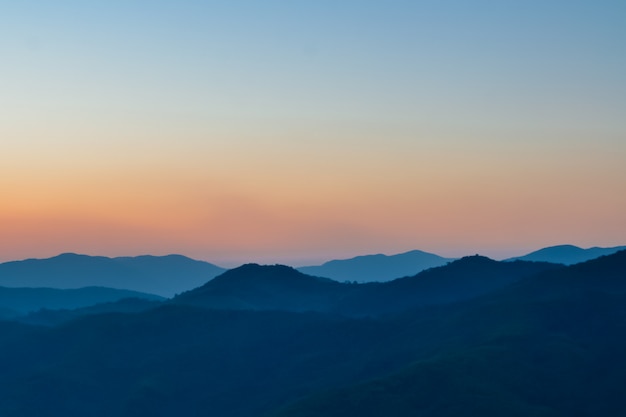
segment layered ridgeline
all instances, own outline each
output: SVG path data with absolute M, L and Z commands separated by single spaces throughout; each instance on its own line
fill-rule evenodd
M 526 261 L 536 261 L 558 263 L 569 265 L 583 262 L 603 256 L 610 255 L 622 250 L 626 250 L 626 246 L 610 247 L 611 248 L 594 247 L 585 249 L 572 245 L 560 245 L 543 248 L 522 256 L 507 259 L 507 261 L 521 260 Z
M 511 415 L 522 416 L 626 416 L 626 361 L 623 354 L 626 350 L 626 250 L 559 270 L 542 273 L 467 303 L 454 305 L 437 311 L 433 325 L 445 326 L 439 332 L 448 335 L 447 346 L 408 364 L 397 371 L 381 377 L 311 395 L 268 415 L 273 417 L 358 416 L 397 416 L 458 417 L 470 415 L 493 416 Z M 424 330 L 423 323 L 414 328 L 409 327 L 419 322 L 419 316 L 405 315 L 408 332 Z M 422 334 L 428 341 L 434 335 L 426 332 Z
M 50 329 L 0 321 L 0 391 L 0 416 L 133 416 L 208 415 L 223 417 L 351 415 L 370 416 L 464 416 L 468 415 L 621 416 L 626 412 L 625 394 L 626 378 L 626 252 L 622 252 L 570 267 L 520 262 L 497 262 L 480 257 L 466 258 L 410 278 L 443 282 L 424 304 L 423 287 L 409 287 L 410 279 L 378 284 L 342 284 L 303 275 L 289 268 L 252 265 L 230 271 L 194 291 L 182 294 L 160 307 L 133 314 L 97 314 L 85 316 Z M 362 298 L 348 315 L 339 308 L 302 312 L 275 293 L 298 297 L 301 291 L 327 294 L 302 300 L 312 306 L 345 304 L 342 300 L 383 295 L 390 284 L 397 286 L 396 295 L 380 305 L 394 304 L 401 291 L 418 301 L 387 309 Z M 458 298 L 458 288 L 469 282 L 483 290 Z M 225 309 L 216 308 L 215 298 L 226 297 Z M 319 301 L 335 297 L 331 303 Z
M 46 259 L 32 259 L 0 263 L 0 287 L 33 287 L 71 289 L 95 286 L 130 290 L 170 297 L 202 285 L 214 277 L 223 273 L 225 269 L 206 262 L 194 260 L 180 255 L 125 257 L 111 258 L 73 254 L 69 253 Z M 421 271 L 450 263 L 453 259 L 421 251 L 415 250 L 397 255 L 367 255 L 344 260 L 334 260 L 319 266 L 299 267 L 299 271 L 309 275 L 329 278 L 341 282 L 385 282 L 401 277 L 413 276 Z M 543 249 L 521 257 L 508 259 L 507 261 L 518 260 L 535 261 L 570 264 L 584 261 L 615 252 L 626 247 L 581 249 L 570 245 L 563 245 Z
M 303 312 L 317 312 L 339 314 L 347 316 L 376 316 L 436 304 L 448 303 L 473 297 L 496 289 L 538 272 L 562 267 L 556 264 L 524 262 L 502 263 L 478 255 L 461 259 L 443 267 L 433 268 L 413 276 L 382 283 L 357 284 L 341 283 L 325 278 L 309 276 L 287 266 L 249 264 L 230 270 L 199 287 L 184 293 L 172 299 L 169 304 L 187 305 L 218 310 L 261 310 Z M 48 310 L 30 314 L 20 320 L 30 323 L 53 325 L 83 315 L 105 312 L 116 312 L 141 311 L 155 306 L 151 303 L 135 300 L 125 301 L 61 312 Z M 55 290 L 59 292 L 77 290 Z
M 380 282 L 389 281 L 400 277 L 411 276 L 427 269 L 447 264 L 456 259 L 442 257 L 438 255 L 418 250 L 394 255 L 387 255 L 379 254 L 358 256 L 350 259 L 332 260 L 321 265 L 300 267 L 296 269 L 306 274 L 329 278 L 337 281 L 364 282 Z M 518 260 L 557 263 L 569 265 L 587 261 L 602 256 L 612 254 L 620 250 L 625 250 L 626 246 L 607 248 L 596 247 L 584 249 L 571 245 L 561 245 L 544 248 L 522 256 L 506 259 L 506 261 Z
M 160 295 L 165 298 L 199 286 L 226 270 L 210 263 L 194 260 L 180 255 L 123 257 L 113 258 L 72 254 L 69 253 L 46 259 L 31 259 L 0 264 L 0 287 L 40 287 L 65 289 L 95 286 L 130 290 Z
M 197 306 L 214 309 L 257 310 L 280 310 L 297 312 L 308 311 L 316 311 L 325 312 L 329 311 L 347 294 L 355 290 L 358 286 L 341 283 L 325 278 L 320 278 L 307 275 L 300 272 L 291 267 L 282 265 L 269 265 L 247 264 L 240 267 L 232 269 L 217 277 L 200 287 L 182 294 L 173 299 L 171 303 Z
M 422 270 L 443 265 L 455 259 L 446 258 L 430 253 L 418 250 L 394 255 L 385 255 L 381 254 L 358 256 L 353 258 L 341 260 L 333 260 L 317 266 L 311 266 L 299 267 L 298 270 L 306 274 L 330 278 L 339 281 L 370 282 L 379 281 L 377 282 L 389 281 L 396 278 L 414 275 Z
M 386 314 L 429 305 L 454 302 L 483 294 L 542 271 L 555 269 L 563 267 L 555 264 L 531 262 L 498 262 L 482 256 L 471 256 L 452 262 L 448 265 L 427 270 L 410 277 L 406 277 L 387 282 L 360 284 L 342 283 L 328 279 L 306 275 L 291 267 L 279 265 L 269 266 L 250 264 L 230 270 L 199 287 L 174 298 L 171 303 L 191 305 L 215 309 L 305 311 L 312 311 L 350 315 L 375 315 Z
M 77 289 L 29 288 L 12 288 L 0 287 L 0 319 L 15 318 L 41 309 L 70 310 L 106 303 L 113 303 L 125 299 L 152 301 L 163 301 L 164 297 L 133 291 L 99 287 L 88 287 Z

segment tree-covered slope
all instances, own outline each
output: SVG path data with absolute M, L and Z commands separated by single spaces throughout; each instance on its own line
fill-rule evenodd
M 626 251 L 584 264 L 541 271 L 472 299 L 429 306 L 417 306 L 396 313 L 363 318 L 332 313 L 244 310 L 222 310 L 174 303 L 139 313 L 112 313 L 85 316 L 56 327 L 42 328 L 0 322 L 7 331 L 0 339 L 0 415 L 8 417 L 87 416 L 168 416 L 172 415 L 225 417 L 371 415 L 398 416 L 421 415 L 442 417 L 468 415 L 621 416 L 625 412 L 626 384 Z M 299 277 L 305 280 L 295 286 L 310 284 L 309 277 Z
M 430 357 L 416 361 L 399 372 L 336 390 L 327 390 L 295 403 L 272 415 L 277 417 L 340 416 L 346 415 L 373 416 L 398 416 L 457 417 L 470 415 L 493 416 L 621 416 L 626 414 L 626 361 L 622 355 L 626 350 L 626 251 L 617 254 L 542 275 L 522 282 L 496 293 L 443 311 L 440 316 L 451 331 L 446 332 L 453 342 Z

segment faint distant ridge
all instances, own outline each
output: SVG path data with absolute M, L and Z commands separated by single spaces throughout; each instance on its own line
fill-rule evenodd
M 0 309 L 21 314 L 36 311 L 42 309 L 74 309 L 87 307 L 102 303 L 113 303 L 121 300 L 132 299 L 151 301 L 160 301 L 164 298 L 155 295 L 127 290 L 98 287 L 87 287 L 76 289 L 30 288 L 14 288 L 0 287 Z
M 426 269 L 444 265 L 454 260 L 453 258 L 446 258 L 430 253 L 418 250 L 413 250 L 408 252 L 394 255 L 387 255 L 381 254 L 358 256 L 353 258 L 341 260 L 333 260 L 318 266 L 308 266 L 297 268 L 301 272 L 311 275 L 325 277 L 340 281 L 373 282 L 377 281 L 381 282 L 388 281 L 401 277 L 414 275 Z
M 610 247 L 611 248 L 594 247 L 585 249 L 572 245 L 558 245 L 545 248 L 535 251 L 523 256 L 506 259 L 505 261 L 512 261 L 516 260 L 548 262 L 569 265 L 588 261 L 599 257 L 613 254 L 621 250 L 626 249 L 626 246 Z
M 0 286 L 9 287 L 41 287 L 67 289 L 95 286 L 130 290 L 160 295 L 164 297 L 170 297 L 174 295 L 199 286 L 226 270 L 210 263 L 191 259 L 181 255 L 122 257 L 113 258 L 66 253 L 50 258 L 7 262 L 0 264 Z

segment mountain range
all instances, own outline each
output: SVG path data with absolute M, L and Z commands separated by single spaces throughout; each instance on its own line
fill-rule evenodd
M 389 256 L 381 254 L 360 256 L 342 260 L 333 260 L 317 266 L 308 266 L 296 268 L 301 272 L 311 275 L 325 277 L 340 281 L 372 282 L 376 281 L 381 282 L 412 275 L 429 268 L 443 265 L 455 259 L 446 258 L 427 252 L 414 250 L 408 252 Z
M 180 255 L 125 257 L 111 258 L 67 253 L 47 259 L 30 259 L 0 263 L 0 287 L 26 287 L 72 289 L 94 286 L 124 289 L 168 297 L 196 288 L 227 270 L 207 262 L 194 260 Z M 422 271 L 447 264 L 455 260 L 417 250 L 395 255 L 368 255 L 347 259 L 330 261 L 321 265 L 300 267 L 296 270 L 308 275 L 328 278 L 340 282 L 386 282 L 402 277 L 413 276 Z M 626 247 L 596 248 L 583 249 L 572 245 L 562 245 L 542 249 L 507 261 L 521 260 L 557 263 L 570 265 L 613 253 Z
M 585 249 L 572 245 L 559 245 L 544 248 L 522 256 L 507 259 L 507 261 L 519 260 L 528 261 L 537 261 L 557 263 L 561 263 L 566 265 L 570 265 L 583 262 L 603 256 L 612 254 L 626 249 L 626 246 L 620 246 L 607 248 L 595 247 Z
M 443 257 L 438 255 L 418 250 L 394 255 L 386 255 L 382 254 L 358 256 L 350 259 L 332 260 L 321 265 L 298 267 L 299 271 L 311 275 L 329 278 L 338 281 L 365 282 L 379 282 L 390 281 L 397 278 L 414 275 L 422 271 L 430 268 L 444 265 L 456 259 Z M 620 246 L 607 248 L 595 247 L 585 249 L 572 245 L 559 245 L 541 249 L 522 256 L 506 259 L 507 262 L 516 260 L 545 262 L 569 265 L 590 260 L 600 256 L 612 254 L 618 251 L 626 249 L 626 246 Z
M 0 287 L 45 287 L 65 289 L 72 289 L 95 286 L 130 290 L 170 297 L 201 285 L 226 270 L 210 263 L 195 260 L 179 255 L 157 256 L 122 257 L 113 258 L 66 253 L 52 258 L 44 259 L 31 259 L 0 263 Z
M 614 254 L 560 269 L 543 272 L 468 302 L 452 305 L 435 312 L 434 331 L 426 324 L 430 311 L 404 315 L 407 327 L 415 324 L 425 339 L 447 340 L 448 348 L 438 347 L 433 355 L 426 355 L 402 368 L 383 376 L 316 393 L 299 400 L 270 415 L 274 417 L 299 417 L 357 415 L 365 417 L 383 415 L 445 417 L 473 415 L 490 416 L 512 415 L 521 416 L 626 416 L 626 361 L 623 357 L 626 339 L 626 250 Z
M 431 305 L 448 303 L 470 298 L 494 290 L 543 271 L 558 269 L 563 266 L 547 263 L 518 261 L 514 262 L 498 262 L 482 256 L 464 257 L 445 266 L 428 269 L 412 276 L 381 283 L 341 283 L 329 279 L 310 276 L 288 266 L 248 264 L 228 271 L 198 288 L 182 294 L 172 299 L 171 303 L 182 304 L 214 309 L 241 310 L 263 310 L 300 312 L 311 311 L 349 315 L 381 315 Z
M 243 265 L 199 287 L 142 311 L 86 314 L 46 328 L 12 321 L 0 322 L 0 414 L 7 417 L 54 416 L 192 416 L 211 415 L 216 417 L 399 416 L 457 417 L 470 415 L 493 416 L 623 416 L 626 412 L 626 359 L 626 250 L 572 266 L 525 262 L 499 262 L 474 255 L 416 275 L 386 283 L 362 284 L 338 283 L 305 275 L 286 266 Z

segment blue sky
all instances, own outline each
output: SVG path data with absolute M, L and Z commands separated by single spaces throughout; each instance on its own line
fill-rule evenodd
M 552 244 L 609 245 L 623 243 L 626 206 L 626 122 L 626 3 L 617 1 L 291 1 L 173 2 L 155 1 L 59 2 L 25 1 L 4 4 L 0 19 L 0 97 L 2 150 L 0 188 L 9 202 L 0 207 L 0 226 L 21 237 L 19 246 L 1 248 L 5 258 L 69 251 L 116 254 L 180 252 L 205 259 L 288 259 L 318 258 L 419 248 L 456 256 L 466 251 L 500 254 Z M 275 238 L 259 238 L 280 229 Z M 90 236 L 79 233 L 89 223 Z M 34 228 L 48 231 L 40 237 Z

